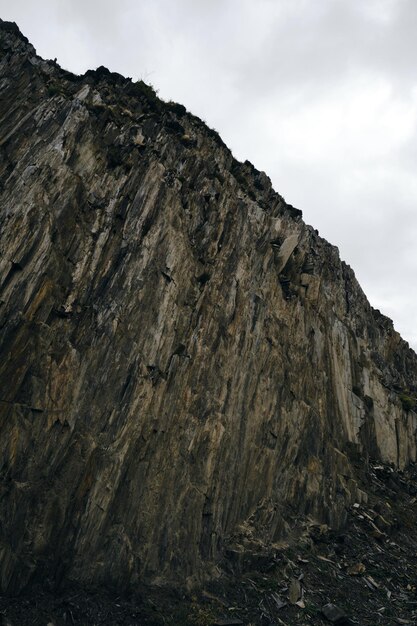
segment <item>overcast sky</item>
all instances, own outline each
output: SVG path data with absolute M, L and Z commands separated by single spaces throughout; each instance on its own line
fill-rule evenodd
M 57 58 L 60 65 L 77 73 L 102 65 L 130 77 L 151 82 L 164 99 L 179 101 L 217 130 L 239 160 L 248 159 L 271 177 L 274 187 L 290 203 L 303 210 L 305 220 L 340 249 L 341 256 L 354 270 L 372 305 L 391 317 L 404 338 L 417 349 L 417 89 L 417 0 L 117 0 L 0 0 L 0 17 L 15 21 L 43 58 Z

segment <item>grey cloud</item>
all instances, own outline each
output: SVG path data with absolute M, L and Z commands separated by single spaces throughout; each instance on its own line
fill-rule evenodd
M 239 158 L 248 159 L 267 172 L 279 192 L 304 211 L 305 219 L 341 250 L 341 255 L 354 269 L 372 304 L 392 316 L 402 335 L 416 346 L 417 289 L 416 285 L 417 253 L 415 243 L 417 235 L 417 79 L 414 65 L 417 57 L 417 2 L 411 0 L 240 0 L 120 0 L 117 4 L 109 0 L 39 0 L 35 4 L 27 0 L 0 0 L 1 17 L 15 20 L 43 56 L 57 57 L 63 66 L 78 72 L 103 64 L 126 75 L 151 81 L 165 98 L 180 101 L 215 127 Z

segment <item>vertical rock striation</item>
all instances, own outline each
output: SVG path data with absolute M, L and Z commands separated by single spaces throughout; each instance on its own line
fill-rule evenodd
M 338 251 L 302 221 L 301 214 L 272 189 L 268 177 L 248 163 L 238 163 L 216 133 L 178 104 L 160 102 L 151 88 L 100 68 L 78 77 L 39 57 L 14 24 L 0 21 L 0 280 L 0 461 L 1 473 L 0 524 L 0 586 L 13 593 L 40 576 L 129 587 L 141 580 L 164 583 L 195 582 L 213 574 L 226 547 L 273 543 L 286 534 L 293 515 L 312 517 L 336 526 L 343 524 L 346 506 L 367 495 L 358 489 L 351 459 L 358 455 L 376 457 L 401 467 L 416 459 L 416 423 L 417 357 L 385 317 L 371 308 L 351 269 L 339 259 Z

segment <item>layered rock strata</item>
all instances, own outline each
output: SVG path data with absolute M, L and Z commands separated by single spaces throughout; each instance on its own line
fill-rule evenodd
M 338 250 L 302 221 L 302 215 L 273 190 L 268 177 L 248 163 L 238 163 L 218 135 L 180 105 L 160 101 L 151 88 L 101 68 L 78 77 L 41 58 L 13 24 L 0 21 L 0 280 L 0 470 L 0 582 L 2 590 L 14 593 L 40 576 L 132 588 L 140 579 L 156 583 L 193 583 L 215 574 L 226 548 L 243 551 L 255 545 L 271 545 L 290 532 L 289 519 L 305 516 L 336 526 L 343 524 L 347 505 L 367 497 L 357 486 L 351 459 L 361 454 L 403 467 L 416 458 L 416 421 L 417 357 L 386 317 L 371 308 L 350 267 L 340 260 Z

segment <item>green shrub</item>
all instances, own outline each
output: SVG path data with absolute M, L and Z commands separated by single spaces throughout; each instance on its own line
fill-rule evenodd
M 131 83 L 126 89 L 126 91 L 130 96 L 137 97 L 144 97 L 150 102 L 155 104 L 159 103 L 159 99 L 157 95 L 157 91 L 153 87 L 152 85 L 146 83 L 142 80 L 140 80 Z
M 47 88 L 47 92 L 49 97 L 52 97 L 56 95 L 60 95 L 62 92 L 61 88 L 60 87 L 57 83 L 50 83 Z
M 414 410 L 416 408 L 417 400 L 417 399 L 407 395 L 404 393 L 400 393 L 399 397 L 401 401 L 403 409 L 406 411 Z

